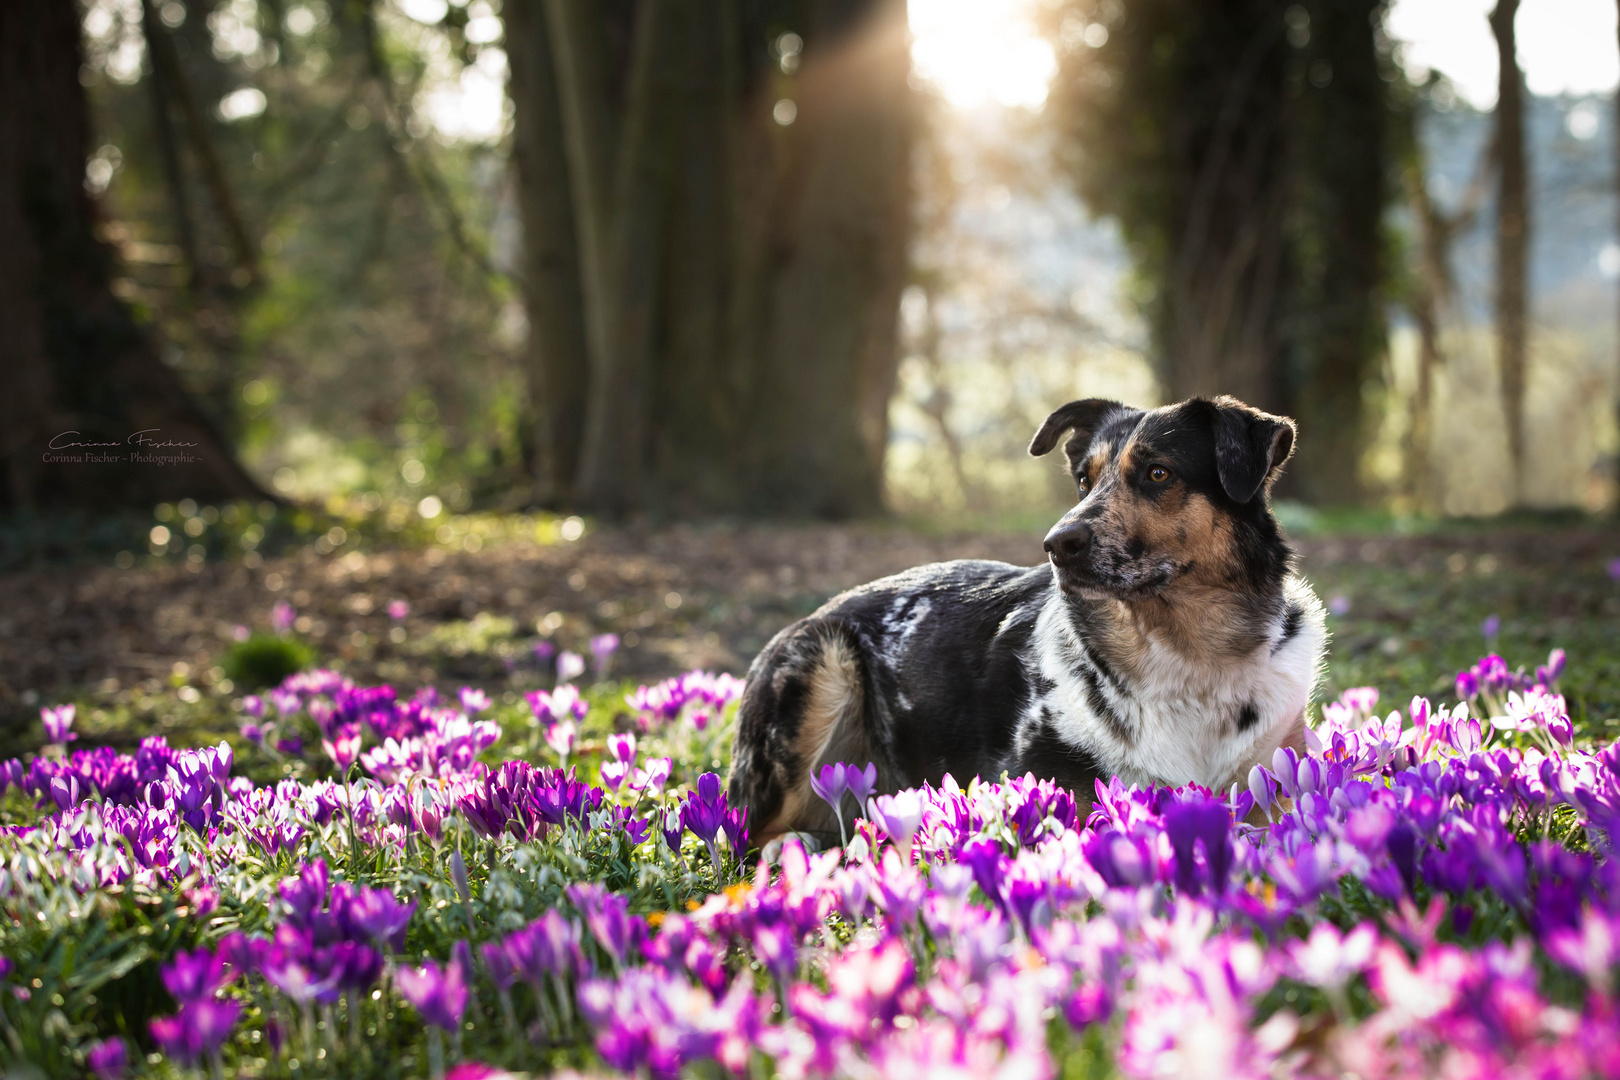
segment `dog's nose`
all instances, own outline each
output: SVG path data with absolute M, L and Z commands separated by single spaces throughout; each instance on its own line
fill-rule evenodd
M 1045 537 L 1043 548 L 1052 559 L 1058 562 L 1071 562 L 1080 558 L 1086 554 L 1092 541 L 1092 530 L 1089 524 L 1083 521 L 1058 522 Z

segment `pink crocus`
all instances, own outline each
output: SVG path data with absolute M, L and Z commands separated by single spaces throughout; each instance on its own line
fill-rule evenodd
M 548 725 L 545 736 L 546 744 L 565 761 L 572 751 L 577 735 L 577 725 L 571 720 L 563 719 Z
M 284 633 L 291 629 L 296 621 L 297 613 L 291 604 L 285 601 L 277 601 L 272 608 L 270 617 L 272 626 L 278 633 Z
M 70 703 L 61 706 L 42 708 L 40 715 L 46 731 L 48 743 L 54 745 L 64 745 L 78 736 L 70 731 L 76 715 L 76 706 Z
M 340 773 L 346 773 L 359 757 L 362 743 L 361 728 L 356 724 L 347 724 L 340 727 L 330 739 L 324 739 L 322 744 L 325 751 L 333 760 Z
M 397 599 L 390 602 L 387 606 L 387 612 L 390 619 L 396 621 L 401 621 L 408 617 L 411 609 L 408 601 Z

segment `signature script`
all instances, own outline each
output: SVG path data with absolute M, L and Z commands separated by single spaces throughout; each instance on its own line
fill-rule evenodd
M 154 428 L 137 431 L 129 435 L 122 443 L 117 441 L 101 441 L 74 439 L 84 433 L 77 431 L 69 431 L 61 433 L 51 439 L 47 449 L 100 448 L 115 447 L 126 444 L 147 449 L 196 447 L 198 443 L 169 439 L 161 439 L 157 434 L 161 429 Z

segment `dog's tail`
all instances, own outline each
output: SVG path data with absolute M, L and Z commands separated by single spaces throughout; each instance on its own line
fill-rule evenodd
M 885 787 L 888 773 L 868 721 L 872 696 L 868 672 L 857 637 L 844 622 L 827 618 L 812 618 L 786 628 L 769 643 L 752 665 L 739 709 L 729 786 L 730 801 L 748 807 L 751 843 L 759 847 L 788 831 L 797 831 L 835 840 L 839 833 L 832 809 L 812 792 L 809 778 L 825 764 L 842 761 L 864 766 L 868 761 L 879 761 L 880 787 Z

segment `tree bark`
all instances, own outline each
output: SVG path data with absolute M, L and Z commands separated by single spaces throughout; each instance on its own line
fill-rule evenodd
M 802 9 L 807 62 L 793 82 L 780 78 L 763 45 L 781 28 L 737 0 L 691 5 L 670 0 L 533 0 L 508 12 L 510 39 L 535 40 L 523 27 L 526 13 L 544 10 L 573 222 L 586 367 L 584 425 L 571 497 L 577 505 L 601 514 L 727 512 L 850 514 L 880 509 L 887 406 L 894 379 L 897 300 L 905 276 L 911 128 L 908 52 L 903 0 L 820 0 Z M 556 184 L 551 194 L 523 193 L 531 230 L 544 230 L 562 201 Z M 521 44 L 512 53 L 514 95 L 535 96 L 530 75 L 540 67 Z M 773 103 L 786 91 L 799 101 L 799 122 L 783 127 L 771 119 Z M 532 136 L 519 103 L 519 153 Z M 545 317 L 530 293 L 531 326 Z
M 770 328 L 753 395 L 753 506 L 768 512 L 840 517 L 876 513 L 883 505 L 882 468 L 887 432 L 887 407 L 895 379 L 898 301 L 905 282 L 910 224 L 910 158 L 917 110 L 909 84 L 908 33 L 904 0 L 878 0 L 854 26 L 835 26 L 838 4 L 822 4 L 808 34 L 787 166 L 799 186 L 782 220 L 780 267 L 770 305 Z
M 1299 231 L 1310 238 L 1295 244 L 1296 283 L 1288 350 L 1305 376 L 1290 378 L 1285 357 L 1281 377 L 1290 395 L 1287 406 L 1305 434 L 1289 470 L 1296 495 L 1315 505 L 1356 505 L 1364 500 L 1359 468 L 1366 438 L 1364 393 L 1387 349 L 1387 331 L 1382 314 L 1385 249 L 1383 219 L 1387 190 L 1389 93 L 1381 71 L 1375 35 L 1381 0 L 1335 0 L 1317 3 L 1312 9 L 1309 49 L 1301 66 L 1306 79 L 1295 105 L 1296 215 L 1309 223 Z
M 132 505 L 188 496 L 202 501 L 266 497 L 154 350 L 130 309 L 112 293 L 113 255 L 94 235 L 95 209 L 83 186 L 89 131 L 87 102 L 79 79 L 81 48 L 77 6 L 50 0 L 17 0 L 0 5 L 0 325 L 0 369 L 9 373 L 8 393 L 0 397 L 0 453 L 5 459 L 0 506 L 25 507 L 53 503 Z M 51 441 L 113 443 L 100 449 L 116 461 L 48 461 Z M 129 436 L 141 432 L 176 445 L 149 452 L 179 458 L 164 465 L 137 460 Z M 78 456 L 81 448 L 66 448 L 67 457 Z
M 514 104 L 514 151 L 524 235 L 523 290 L 529 321 L 526 367 L 539 461 L 535 464 L 536 498 L 543 506 L 571 505 L 582 447 L 590 358 L 587 339 L 577 234 L 550 29 L 541 0 L 505 0 L 506 44 L 511 66 L 510 90 Z
M 1515 18 L 1520 0 L 1499 0 L 1489 19 L 1499 54 L 1499 95 L 1496 111 L 1496 144 L 1499 167 L 1497 221 L 1496 330 L 1501 378 L 1501 396 L 1512 472 L 1509 504 L 1517 504 L 1523 499 L 1525 478 L 1524 443 L 1524 402 L 1526 379 L 1527 318 L 1527 281 L 1530 225 L 1523 113 L 1523 81 L 1516 54 Z

